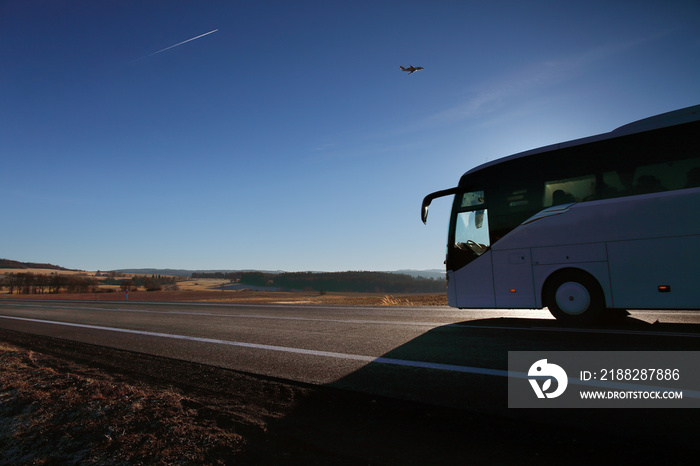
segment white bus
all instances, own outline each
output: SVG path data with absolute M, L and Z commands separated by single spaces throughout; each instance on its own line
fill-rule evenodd
M 460 308 L 548 308 L 557 319 L 578 323 L 595 321 L 607 309 L 700 309 L 700 104 L 631 123 L 608 133 L 545 147 L 505 157 L 472 169 L 462 176 L 457 187 L 429 194 L 423 201 L 421 217 L 425 224 L 431 200 L 442 196 L 455 195 L 449 226 L 446 262 L 449 305 Z

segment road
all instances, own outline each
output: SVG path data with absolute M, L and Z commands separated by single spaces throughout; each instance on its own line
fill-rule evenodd
M 399 398 L 461 408 L 472 408 L 475 396 L 482 400 L 481 405 L 502 405 L 507 400 L 504 382 L 509 350 L 697 350 L 700 346 L 700 312 L 637 311 L 602 328 L 582 329 L 561 327 L 546 311 L 524 310 L 462 310 L 427 307 L 322 307 L 298 305 L 244 305 L 3 300 L 0 304 L 0 327 L 8 329 L 183 360 L 316 385 L 330 385 Z M 488 383 L 473 384 L 475 379 L 487 379 Z
M 596 328 L 565 328 L 544 311 L 522 310 L 460 310 L 443 307 L 324 307 L 282 304 L 256 305 L 191 304 L 119 302 L 79 302 L 1 299 L 0 304 L 0 328 L 86 344 L 85 348 L 99 352 L 101 347 L 156 356 L 155 361 L 186 361 L 297 383 L 322 390 L 266 429 L 295 437 L 325 450 L 332 444 L 337 451 L 369 458 L 385 458 L 389 464 L 426 464 L 442 457 L 449 465 L 469 450 L 474 458 L 500 458 L 500 462 L 562 460 L 575 465 L 569 454 L 574 449 L 581 464 L 601 461 L 599 455 L 603 450 L 611 462 L 649 459 L 685 461 L 699 454 L 695 440 L 700 433 L 695 409 L 508 409 L 508 351 L 589 350 L 697 351 L 700 347 L 700 312 L 634 311 L 630 316 L 613 319 Z M 352 392 L 371 400 L 352 403 Z M 501 444 L 510 445 L 518 451 L 502 450 Z M 150 367 L 141 373 L 158 372 L 159 367 Z M 337 397 L 327 393 L 346 393 L 339 402 Z

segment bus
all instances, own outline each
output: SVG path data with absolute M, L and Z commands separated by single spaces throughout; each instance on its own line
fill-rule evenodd
M 530 150 L 486 163 L 464 173 L 456 187 L 435 192 L 425 197 L 421 209 L 421 220 L 426 224 L 429 204 L 436 198 L 454 195 L 449 225 L 446 261 L 448 303 L 457 308 L 549 309 L 556 319 L 576 324 L 595 322 L 609 309 L 700 309 L 700 104 L 631 123 L 608 133 Z

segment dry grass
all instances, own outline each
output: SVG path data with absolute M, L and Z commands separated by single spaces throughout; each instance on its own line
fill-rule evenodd
M 395 297 L 391 295 L 386 295 L 381 299 L 380 304 L 384 306 L 412 305 L 411 304 L 410 300 L 406 299 L 400 299 Z
M 245 439 L 236 433 L 222 429 L 192 408 L 192 402 L 175 391 L 143 385 L 132 385 L 101 376 L 96 378 L 57 369 L 55 361 L 50 364 L 44 364 L 50 357 L 0 343 L 0 464 L 208 464 L 228 463 L 244 447 Z

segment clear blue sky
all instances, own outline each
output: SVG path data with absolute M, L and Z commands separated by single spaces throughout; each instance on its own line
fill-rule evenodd
M 89 270 L 146 267 L 205 269 L 342 270 L 442 269 L 450 200 L 435 200 L 427 227 L 419 221 L 420 201 L 429 192 L 454 186 L 463 172 L 485 161 L 540 146 L 605 132 L 637 119 L 700 103 L 700 4 L 697 0 L 473 1 L 288 1 L 0 0 L 0 257 Z M 399 65 L 425 67 L 409 77 Z M 213 33 L 165 50 L 170 46 L 218 29 Z

